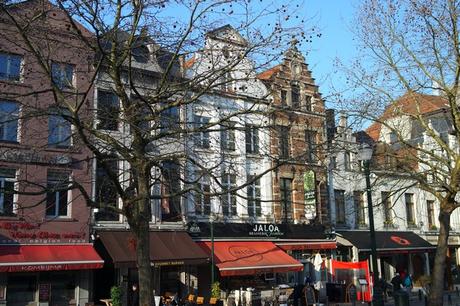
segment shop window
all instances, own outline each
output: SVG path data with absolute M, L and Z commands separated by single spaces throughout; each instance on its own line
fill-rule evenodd
M 383 210 L 384 218 L 384 224 L 388 226 L 393 224 L 392 205 L 391 201 L 390 194 L 389 192 L 381 192 L 381 198 Z
M 221 146 L 222 150 L 231 151 L 235 151 L 235 122 L 226 122 L 221 125 Z
M 316 161 L 316 139 L 317 135 L 316 131 L 306 130 L 305 133 L 306 152 L 306 156 L 307 162 L 308 162 L 312 163 Z
M 55 171 L 48 171 L 47 180 L 47 187 L 46 210 L 46 217 L 67 217 L 69 214 L 69 208 L 68 210 L 69 200 L 68 196 L 69 192 L 69 173 L 65 172 Z
M 60 90 L 73 88 L 74 68 L 74 66 L 70 64 L 60 63 L 53 62 L 51 65 L 51 73 L 53 82 Z
M 248 175 L 247 181 L 251 183 L 247 186 L 247 199 L 248 215 L 251 217 L 260 217 L 261 215 L 261 196 L 260 183 L 260 179 L 255 179 L 255 175 Z
M 222 212 L 224 216 L 229 216 L 229 217 L 237 215 L 237 196 L 236 191 L 230 191 L 236 187 L 236 174 L 224 173 L 222 176 L 222 192 L 225 193 L 221 196 Z
M 0 141 L 18 142 L 18 130 L 19 108 L 19 104 L 15 102 L 10 101 L 0 100 Z
M 50 303 L 51 306 L 58 305 L 70 305 L 75 302 L 75 297 L 76 281 L 75 272 L 55 271 L 57 272 L 44 272 L 40 273 L 39 278 L 39 283 L 49 284 L 51 288 L 50 297 L 51 298 Z
M 288 223 L 289 220 L 292 219 L 292 179 L 290 178 L 281 178 L 280 181 L 280 202 L 282 214 L 282 216 L 281 216 L 285 223 Z
M 22 275 L 18 275 L 14 273 L 8 273 L 7 302 L 7 306 L 13 306 L 34 305 L 37 288 L 37 276 L 33 274 Z
M 114 131 L 118 130 L 118 126 L 120 109 L 118 97 L 117 98 L 116 94 L 110 91 L 106 91 L 98 90 L 97 95 L 97 129 L 106 130 L 110 130 Z
M 8 53 L 0 53 L 0 80 L 15 81 L 20 81 L 21 71 L 22 56 L 10 54 Z
M 298 85 L 292 85 L 291 88 L 291 104 L 293 109 L 299 109 L 300 107 L 300 89 Z
M 166 161 L 162 163 L 161 171 L 162 173 L 162 183 L 161 187 L 162 191 L 161 208 L 161 220 L 168 222 L 179 221 L 181 218 L 181 210 L 180 206 L 181 202 L 181 194 L 180 196 L 181 189 L 180 166 L 176 161 Z
M 345 224 L 346 220 L 345 217 L 345 194 L 344 190 L 334 190 L 335 201 L 336 213 L 336 223 L 341 225 Z
M 414 208 L 415 210 L 414 199 L 414 195 L 410 193 L 405 193 L 405 198 L 406 214 L 406 218 L 408 226 L 414 226 L 415 224 L 415 213 Z
M 210 214 L 211 210 L 210 179 L 208 175 L 202 175 L 198 174 L 198 182 L 196 187 L 197 191 L 196 191 L 194 196 L 195 202 L 195 214 L 200 215 L 206 216 Z
M 246 125 L 245 130 L 246 151 L 246 153 L 251 154 L 255 154 L 259 153 L 259 130 L 256 126 L 252 125 Z
M 97 221 L 119 221 L 119 215 L 112 209 L 118 207 L 118 195 L 114 181 L 109 176 L 103 165 L 104 162 L 107 168 L 114 172 L 113 174 L 118 177 L 118 158 L 114 155 L 106 155 L 101 159 L 96 161 L 96 184 L 95 189 L 96 193 L 95 200 L 99 211 L 94 215 Z
M 14 169 L 0 168 L 0 216 L 10 216 L 14 215 L 14 195 L 15 191 L 14 189 L 16 170 Z
M 366 209 L 364 203 L 364 193 L 361 191 L 354 191 L 353 195 L 354 199 L 355 212 L 356 220 L 356 224 L 359 228 L 359 226 L 363 226 L 366 224 L 365 215 L 365 211 Z
M 51 114 L 48 118 L 48 146 L 53 147 L 62 148 L 66 148 L 70 147 L 71 143 L 71 123 L 62 116 L 69 115 L 69 112 L 65 110 L 55 109 L 56 110 L 51 110 Z
M 289 158 L 290 154 L 290 148 L 289 135 L 290 137 L 289 131 L 289 127 L 287 126 L 278 126 L 278 130 L 279 148 L 279 157 L 282 158 Z
M 435 229 L 436 227 L 435 218 L 434 205 L 434 201 L 432 200 L 427 200 L 427 214 L 428 228 L 431 229 Z
M 210 136 L 209 131 L 206 130 L 205 126 L 209 124 L 210 118 L 206 117 L 200 116 L 195 115 L 194 118 L 195 127 L 196 131 L 195 133 L 194 140 L 195 145 L 199 148 L 203 148 L 207 149 L 210 148 Z

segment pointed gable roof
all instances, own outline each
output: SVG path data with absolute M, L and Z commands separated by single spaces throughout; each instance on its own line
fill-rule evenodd
M 241 36 L 241 34 L 230 25 L 228 24 L 210 31 L 206 34 L 206 37 L 234 44 L 237 44 L 243 46 L 247 46 L 248 44 L 247 40 Z

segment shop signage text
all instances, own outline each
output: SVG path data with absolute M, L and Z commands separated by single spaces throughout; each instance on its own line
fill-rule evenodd
M 161 266 L 168 266 L 179 265 L 183 265 L 186 263 L 183 261 L 165 261 L 161 262 L 155 262 L 151 264 L 156 267 Z
M 249 231 L 249 236 L 261 236 L 266 237 L 283 236 L 283 233 L 284 234 L 276 224 L 254 224 L 254 226 L 250 232 Z
M 26 243 L 41 243 L 70 242 L 83 242 L 86 236 L 86 232 L 61 232 L 43 231 L 39 231 L 41 225 L 27 222 L 16 222 L 0 222 L 0 229 L 8 232 L 8 237 L 4 237 L 0 239 L 0 243 L 13 243 L 17 242 Z

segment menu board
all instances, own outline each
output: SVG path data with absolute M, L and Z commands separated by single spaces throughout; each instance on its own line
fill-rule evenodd
M 49 302 L 50 298 L 50 293 L 51 285 L 48 283 L 43 283 L 39 284 L 39 302 Z

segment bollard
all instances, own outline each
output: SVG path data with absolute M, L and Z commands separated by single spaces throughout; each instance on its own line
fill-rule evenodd
M 420 288 L 418 291 L 418 296 L 420 302 L 422 299 L 422 291 Z

